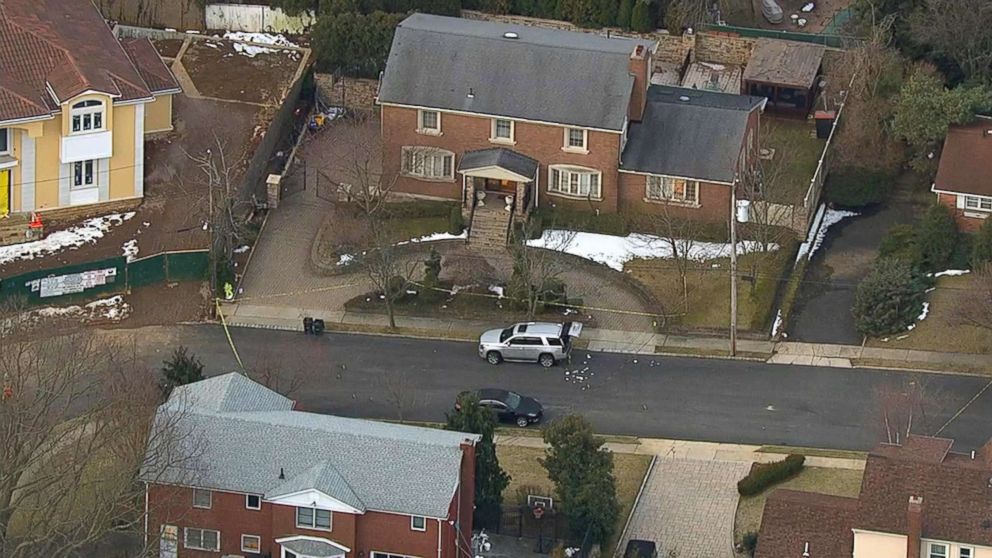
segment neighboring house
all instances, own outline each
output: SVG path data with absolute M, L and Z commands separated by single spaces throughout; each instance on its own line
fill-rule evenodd
M 476 435 L 295 411 L 293 402 L 236 372 L 176 388 L 159 410 L 141 479 L 146 483 L 147 537 L 152 544 L 158 539 L 161 557 L 269 556 L 273 558 L 454 558 L 471 554 Z M 190 457 L 190 461 L 174 460 L 175 455 Z
M 946 137 L 940 159 L 938 170 L 932 189 L 937 196 L 938 202 L 951 208 L 960 229 L 967 232 L 975 232 L 992 213 L 992 117 L 979 117 L 973 124 L 958 126 L 951 126 Z
M 175 79 L 148 39 L 118 40 L 90 0 L 4 0 L 0 5 L 0 190 L 0 213 L 39 211 L 128 199 L 139 199 L 143 196 L 144 146 L 145 135 L 172 129 L 172 95 L 181 91 Z
M 693 218 L 726 222 L 731 212 L 729 189 L 735 182 L 741 161 L 755 160 L 742 152 L 757 149 L 757 129 L 763 99 L 650 85 L 654 43 L 642 40 L 414 13 L 398 26 L 379 89 L 384 175 L 397 177 L 393 190 L 424 197 L 459 200 L 468 215 L 487 194 L 509 199 L 513 214 L 521 217 L 536 206 L 558 204 L 599 212 L 653 211 L 665 203 Z
M 814 558 L 992 558 L 992 441 L 970 455 L 951 452 L 953 440 L 910 435 L 904 444 L 880 444 L 868 455 L 859 498 L 849 498 L 778 489 L 771 493 L 765 506 L 755 558 L 774 558 L 807 556 Z

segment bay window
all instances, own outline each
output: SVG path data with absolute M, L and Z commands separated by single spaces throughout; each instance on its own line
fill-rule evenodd
M 549 180 L 548 191 L 551 193 L 584 198 L 601 199 L 601 173 L 595 170 L 578 167 L 562 166 L 551 166 L 549 170 Z
M 402 163 L 401 170 L 404 175 L 431 180 L 454 180 L 454 154 L 448 151 L 425 147 L 402 147 Z
M 647 177 L 646 190 L 646 199 L 653 201 L 660 201 L 694 205 L 699 204 L 699 187 L 697 181 L 678 178 L 651 175 Z

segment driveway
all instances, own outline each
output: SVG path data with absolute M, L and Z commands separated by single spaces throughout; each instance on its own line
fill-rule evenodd
M 912 223 L 925 207 L 918 195 L 911 190 L 918 184 L 901 184 L 890 196 L 888 201 L 881 207 L 867 210 L 860 216 L 846 219 L 831 227 L 823 244 L 810 263 L 786 331 L 790 340 L 821 343 L 850 344 L 856 345 L 862 343 L 862 335 L 857 331 L 851 311 L 858 282 L 868 273 L 876 257 L 882 239 L 891 227 L 898 224 Z
M 738 498 L 736 483 L 750 470 L 750 463 L 742 462 L 707 461 L 658 457 L 633 515 L 622 548 L 630 538 L 656 541 L 659 558 L 733 558 L 733 528 Z

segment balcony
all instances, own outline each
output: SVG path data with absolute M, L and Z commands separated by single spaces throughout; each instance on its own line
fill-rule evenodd
M 110 158 L 112 154 L 112 131 L 107 131 L 65 136 L 61 137 L 60 158 L 63 164 L 87 160 Z

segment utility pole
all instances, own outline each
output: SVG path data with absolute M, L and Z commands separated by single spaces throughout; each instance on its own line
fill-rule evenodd
M 730 280 L 731 289 L 730 298 L 730 356 L 736 356 L 737 334 L 737 256 L 736 249 L 737 245 L 736 232 L 736 224 L 737 220 L 736 215 L 736 181 L 731 187 L 730 228 L 730 237 L 731 241 L 730 260 L 731 271 Z

